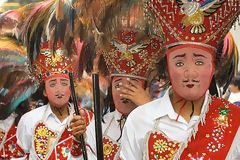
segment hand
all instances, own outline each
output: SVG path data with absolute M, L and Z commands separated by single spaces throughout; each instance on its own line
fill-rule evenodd
M 74 115 L 69 127 L 70 127 L 72 131 L 72 135 L 76 138 L 78 139 L 80 135 L 83 135 L 86 131 L 86 127 L 85 112 L 82 110 L 80 110 L 80 115 Z
M 143 87 L 134 81 L 129 79 L 128 78 L 129 83 L 127 84 L 121 84 L 120 82 L 120 96 L 123 98 L 129 99 L 130 100 L 138 106 L 139 106 L 151 101 L 152 99 L 149 92 L 149 88 L 148 87 L 145 91 Z

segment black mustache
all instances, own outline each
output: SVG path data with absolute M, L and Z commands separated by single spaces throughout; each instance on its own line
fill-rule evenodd
M 126 104 L 131 102 L 129 101 L 131 100 L 129 100 L 125 98 L 124 98 L 119 99 L 123 102 L 122 103 Z
M 184 83 L 193 82 L 197 83 L 201 81 L 197 80 L 191 79 L 193 80 L 183 80 Z
M 56 97 L 60 98 L 64 96 L 64 94 L 60 93 L 59 94 L 55 94 Z

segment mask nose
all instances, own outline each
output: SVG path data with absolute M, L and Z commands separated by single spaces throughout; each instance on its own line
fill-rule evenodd
M 193 69 L 192 68 L 189 68 L 185 69 L 184 73 L 184 77 L 189 80 L 196 79 L 198 77 L 198 73 Z

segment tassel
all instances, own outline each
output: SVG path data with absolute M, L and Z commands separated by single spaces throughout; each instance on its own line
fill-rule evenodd
M 60 22 L 64 19 L 63 10 L 63 4 L 62 0 L 56 0 L 56 19 L 59 23 Z

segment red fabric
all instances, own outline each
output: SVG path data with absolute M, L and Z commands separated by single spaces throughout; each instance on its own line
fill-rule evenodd
M 71 150 L 71 154 L 76 157 L 83 155 L 82 154 L 82 146 L 80 142 L 73 139 L 72 144 Z
M 141 32 L 139 32 L 132 30 L 123 30 L 118 32 L 117 36 L 112 40 L 112 44 L 110 45 L 110 49 L 104 52 L 103 51 L 103 55 L 109 71 L 112 74 L 124 74 L 130 76 L 137 76 L 145 78 L 147 77 L 147 72 L 152 68 L 158 57 L 160 57 L 162 53 L 162 40 L 160 37 L 154 36 L 150 37 L 148 36 L 142 37 L 141 41 L 137 40 L 141 36 Z
M 62 47 L 62 44 L 58 43 L 55 49 L 55 53 L 52 53 L 52 48 L 50 44 L 49 43 L 51 42 L 46 42 L 41 45 L 41 52 L 33 63 L 32 67 L 32 71 L 34 75 L 39 81 L 43 81 L 53 76 L 62 76 L 68 78 L 68 73 L 73 71 L 72 60 L 71 58 L 67 57 L 64 55 L 64 51 Z
M 58 159 L 65 160 L 67 159 L 70 152 L 75 156 L 78 156 L 82 154 L 80 149 L 79 149 L 81 146 L 80 142 L 73 140 L 73 137 L 71 131 L 66 128 L 62 134 L 60 139 L 59 139 L 57 144 L 52 151 L 50 157 L 47 159 Z M 55 140 L 57 137 L 56 133 L 53 132 L 46 127 L 45 124 L 41 123 L 39 123 L 36 128 L 35 131 L 35 136 L 34 142 L 35 150 L 40 160 L 41 159 L 45 159 L 46 157 L 47 152 L 50 151 L 49 148 L 52 147 L 54 141 L 51 142 L 51 138 L 53 138 Z M 41 148 L 37 147 L 40 146 L 41 146 Z
M 86 126 L 88 126 L 92 120 L 93 116 L 93 112 L 82 108 L 80 108 L 84 110 L 85 114 Z
M 211 160 L 224 160 L 230 148 L 236 133 L 240 125 L 240 121 L 238 115 L 240 115 L 240 108 L 234 105 L 223 99 L 213 97 L 212 102 L 209 106 L 209 110 L 206 115 L 205 124 L 203 125 L 200 123 L 198 127 L 198 131 L 194 140 L 193 136 L 191 140 L 188 144 L 187 148 L 183 152 L 180 158 L 182 160 L 202 159 Z M 172 159 L 174 154 L 178 149 L 180 144 L 174 142 L 169 139 L 162 133 L 158 131 L 153 131 L 150 135 L 148 139 L 148 155 L 149 159 Z
M 181 160 L 201 159 L 201 158 L 209 160 L 222 160 L 226 159 L 226 157 L 230 148 L 236 133 L 240 125 L 240 120 L 238 115 L 240 115 L 240 108 L 230 103 L 224 99 L 220 99 L 215 97 L 211 100 L 213 101 L 209 108 L 209 112 L 206 117 L 206 125 L 199 125 L 198 131 L 195 139 L 192 138 L 191 142 L 188 143 L 188 147 L 184 151 L 181 157 Z M 219 113 L 221 112 L 223 113 L 224 109 L 229 110 L 228 115 L 223 116 Z
M 178 150 L 180 146 L 180 144 L 176 142 L 169 140 L 166 136 L 165 138 L 164 134 L 158 131 L 153 131 L 155 132 L 150 133 L 148 140 L 148 144 L 147 142 L 148 148 L 148 157 L 150 160 L 161 159 L 165 159 L 169 160 L 173 159 L 174 155 Z
M 175 43 L 194 42 L 206 44 L 215 48 L 218 48 L 219 42 L 224 38 L 231 28 L 234 20 L 236 19 L 240 12 L 240 0 L 234 0 L 216 1 L 212 5 L 213 1 L 207 0 L 190 0 L 186 1 L 180 0 L 148 0 L 146 8 L 150 15 L 154 15 L 162 27 L 163 31 L 166 37 L 166 45 L 168 46 Z
M 1 158 L 6 159 L 10 159 L 10 158 L 15 156 L 16 150 L 17 141 L 16 136 L 16 129 L 17 129 L 15 124 L 13 124 L 9 130 L 8 132 L 2 148 L 0 151 L 0 160 Z M 0 134 L 4 136 L 5 134 L 6 133 L 2 132 Z M 2 143 L 2 140 L 4 139 L 0 139 L 0 143 Z M 3 138 L 1 135 L 0 138 Z
M 17 143 L 15 152 L 13 156 L 15 158 L 20 158 L 26 156 L 28 157 L 29 154 L 24 152 L 22 148 L 21 148 Z
M 114 160 L 115 157 L 119 150 L 119 146 L 120 148 L 119 144 L 114 143 L 113 141 L 106 137 L 102 137 L 104 138 L 102 140 L 103 144 L 104 160 Z

